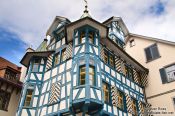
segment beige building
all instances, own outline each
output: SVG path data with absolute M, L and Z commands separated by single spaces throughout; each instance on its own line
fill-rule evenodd
M 152 111 L 156 112 L 160 112 L 162 113 L 158 115 L 161 116 L 175 115 L 175 53 L 175 42 L 172 42 L 159 39 L 133 34 L 128 34 L 130 35 L 125 39 L 126 45 L 125 49 L 128 54 L 129 54 L 144 66 L 149 69 L 148 82 L 145 92 L 146 92 L 146 96 L 147 100 L 152 106 L 152 108 L 157 108 Z M 164 114 L 161 112 L 170 113 L 168 114 Z M 164 108 L 165 109 L 160 109 L 160 108 Z
M 22 83 L 19 81 L 21 72 L 21 68 L 7 60 L 1 57 L 0 58 L 0 116 L 15 116 L 17 110 L 20 97 L 20 95 L 22 87 Z

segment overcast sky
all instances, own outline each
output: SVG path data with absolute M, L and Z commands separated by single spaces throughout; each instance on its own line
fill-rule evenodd
M 19 65 L 19 62 L 24 54 L 26 48 L 31 45 L 35 48 L 42 42 L 45 37 L 45 34 L 47 30 L 56 16 L 62 16 L 67 18 L 71 21 L 78 20 L 83 13 L 84 7 L 84 0 L 0 0 L 0 56 L 1 56 Z M 174 31 L 175 23 L 175 0 L 88 0 L 88 6 L 90 14 L 94 19 L 100 22 L 104 21 L 112 16 L 122 17 L 123 20 L 129 30 L 130 33 L 133 33 L 163 39 L 171 41 L 175 41 L 175 35 Z

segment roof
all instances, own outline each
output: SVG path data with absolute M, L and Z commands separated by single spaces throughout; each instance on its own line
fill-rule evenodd
M 27 67 L 28 66 L 31 59 L 31 58 L 35 56 L 40 57 L 47 57 L 55 51 L 37 51 L 35 52 L 27 52 L 24 56 L 20 62 L 22 64 Z
M 9 67 L 17 71 L 21 72 L 21 67 L 17 66 L 17 65 L 1 57 L 0 58 L 0 69 Z
M 117 56 L 118 53 L 120 57 L 124 60 L 129 63 L 136 68 L 142 71 L 144 71 L 148 72 L 149 70 L 142 65 L 133 58 L 128 54 L 121 48 L 113 41 L 109 38 L 104 38 L 106 39 L 101 39 L 102 43 L 104 43 L 109 49 L 113 51 Z
M 51 36 L 53 31 L 54 31 L 61 22 L 70 22 L 68 23 L 72 22 L 68 19 L 64 17 L 58 16 L 57 15 L 49 28 L 46 33 L 46 35 L 50 35 Z
M 67 38 L 68 42 L 72 40 L 73 36 L 73 34 L 74 30 L 85 25 L 89 25 L 93 27 L 98 29 L 100 33 L 101 38 L 105 38 L 107 36 L 108 28 L 103 24 L 89 17 L 85 17 L 85 18 L 80 19 L 67 25 L 66 24 L 66 28 Z
M 105 25 L 109 25 L 108 24 L 113 21 L 117 21 L 119 25 L 123 31 L 125 36 L 126 36 L 130 33 L 129 32 L 126 26 L 121 17 L 115 17 L 113 16 L 102 23 Z
M 143 39 L 153 41 L 162 43 L 175 46 L 175 42 L 165 40 L 152 37 L 145 36 L 131 33 L 129 33 L 129 37 L 125 39 L 125 43 L 127 43 L 130 38 L 133 37 L 138 37 L 139 39 Z

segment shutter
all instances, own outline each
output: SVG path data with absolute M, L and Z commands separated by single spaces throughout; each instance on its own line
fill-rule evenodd
M 152 47 L 151 51 L 152 49 L 152 55 L 153 59 L 156 58 L 160 57 L 159 56 L 159 54 L 158 49 L 156 44 Z
M 162 84 L 168 83 L 167 82 L 167 78 L 166 73 L 164 68 L 163 68 L 159 69 L 159 70 L 162 82 Z
M 147 61 L 151 60 L 152 58 L 150 48 L 146 48 L 148 49 L 145 49 L 145 52 Z

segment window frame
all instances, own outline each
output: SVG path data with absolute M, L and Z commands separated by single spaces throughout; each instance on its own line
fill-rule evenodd
M 62 62 L 66 61 L 67 57 L 66 59 L 66 48 L 65 48 L 61 50 L 60 62 Z
M 102 82 L 102 87 L 103 91 L 104 95 L 103 93 L 104 96 L 103 97 L 104 103 L 109 104 L 111 104 L 110 91 L 110 86 L 107 82 L 103 81 Z M 108 100 L 106 102 L 106 94 L 105 96 L 106 91 L 108 92 L 107 96 L 108 94 Z M 104 85 L 106 85 L 106 87 L 108 87 L 105 91 L 104 89 Z
M 54 66 L 58 65 L 60 63 L 60 59 L 61 57 L 60 52 L 59 52 L 55 54 L 54 57 Z M 56 58 L 57 55 L 58 59 L 57 57 L 58 60 L 57 64 L 55 64 Z
M 86 83 L 86 65 L 83 65 L 79 67 L 79 85 L 85 85 Z M 81 71 L 83 67 L 84 71 L 82 73 Z M 83 79 L 82 80 L 82 75 L 84 75 Z M 84 82 L 81 81 L 84 80 Z
M 137 116 L 138 112 L 139 112 L 138 109 L 138 103 L 136 102 L 138 102 L 135 98 L 131 97 L 131 103 L 132 101 L 131 106 L 134 114 L 133 115 Z M 136 110 L 134 112 L 133 103 L 134 101 L 135 103 L 135 108 Z
M 117 107 L 123 111 L 124 111 L 125 105 L 124 101 L 125 101 L 124 97 L 125 97 L 123 92 L 119 90 L 116 92 L 118 92 L 118 96 L 117 101 L 119 104 L 118 100 L 119 102 L 119 96 L 121 93 L 122 97 L 122 98 L 123 103 L 122 101 L 123 105 L 122 103 L 123 108 L 121 108 L 121 107 L 117 105 Z M 120 97 L 121 99 L 121 96 Z
M 153 61 L 161 57 L 159 51 L 157 43 L 155 43 L 145 48 L 144 49 L 145 56 L 146 60 L 146 63 Z M 155 57 L 152 49 L 154 48 L 155 46 L 157 49 L 158 56 Z M 148 57 L 146 51 L 149 50 L 151 59 L 148 59 Z
M 31 107 L 32 104 L 30 103 L 33 101 L 34 93 L 34 86 L 29 86 L 26 90 L 25 94 L 26 92 L 24 102 L 23 104 L 23 107 Z M 32 94 L 29 96 L 31 96 L 29 105 L 28 106 L 24 104 L 26 104 L 26 99 L 28 92 L 28 90 L 32 90 Z
M 84 30 L 82 30 L 78 33 L 80 33 L 79 36 L 79 44 L 82 44 L 86 42 L 86 31 Z M 84 37 L 84 42 L 83 40 Z
M 31 72 L 38 72 L 39 70 L 40 65 L 41 63 L 41 59 L 39 58 L 34 58 L 32 62 Z M 37 70 L 33 70 L 36 69 L 33 67 L 37 64 L 38 65 L 37 68 Z M 40 61 L 37 63 L 35 63 L 35 59 L 36 60 Z
M 8 108 L 11 97 L 11 93 L 8 92 L 4 90 L 0 89 L 0 93 L 2 94 L 2 92 L 6 95 L 2 97 L 5 97 L 1 99 L 3 100 L 2 103 L 2 107 L 4 103 L 4 100 L 6 100 L 8 101 L 5 101 L 5 105 L 3 109 L 3 106 L 1 110 L 0 108 L 0 110 L 4 111 L 8 111 Z M 7 94 L 8 94 L 8 95 L 7 96 Z M 8 98 L 7 99 L 7 97 L 8 97 Z
M 105 63 L 109 65 L 111 67 L 115 68 L 115 59 L 114 54 L 110 53 L 111 52 L 105 49 L 104 50 L 104 61 L 103 59 L 104 63 Z M 110 57 L 112 57 L 113 64 L 111 64 L 111 63 L 110 59 L 111 61 Z
M 88 72 L 89 78 L 89 83 L 91 86 L 95 86 L 96 84 L 94 83 L 96 83 L 95 79 L 96 81 L 95 76 L 95 66 L 91 65 L 89 65 L 89 74 Z M 90 68 L 94 69 L 93 70 L 93 71 L 92 84 L 90 82 L 90 77 L 91 73 L 90 72 Z

